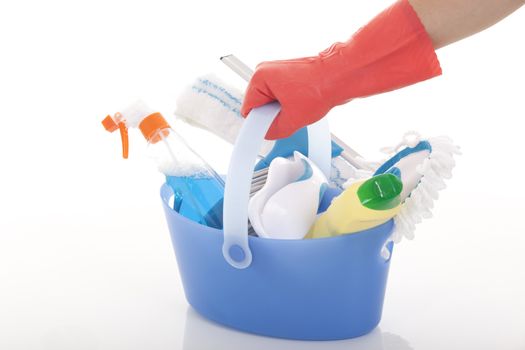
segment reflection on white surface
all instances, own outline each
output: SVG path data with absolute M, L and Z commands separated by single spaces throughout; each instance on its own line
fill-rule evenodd
M 378 327 L 370 333 L 364 336 L 348 340 L 330 341 L 301 341 L 281 339 L 259 336 L 234 330 L 210 321 L 202 317 L 190 307 L 188 307 L 184 332 L 183 345 L 183 350 L 244 350 L 275 349 L 284 350 L 297 349 L 306 350 L 313 349 L 334 350 L 338 349 L 353 350 L 413 350 L 409 343 L 401 337 L 392 333 L 384 332 Z

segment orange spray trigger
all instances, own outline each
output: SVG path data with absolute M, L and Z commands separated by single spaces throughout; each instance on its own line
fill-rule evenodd
M 122 155 L 124 159 L 128 158 L 129 147 L 128 130 L 125 124 L 126 123 L 121 122 L 117 125 L 119 126 L 122 144 Z
M 120 130 L 121 139 L 122 143 L 122 155 L 124 159 L 128 159 L 129 147 L 128 130 L 125 123 L 122 121 L 116 122 L 109 114 L 102 122 L 105 129 L 109 132 L 113 132 L 117 130 Z M 120 114 L 115 115 L 115 119 L 119 120 Z

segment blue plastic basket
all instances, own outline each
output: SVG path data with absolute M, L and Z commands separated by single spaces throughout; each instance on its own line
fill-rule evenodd
M 167 184 L 161 188 L 161 196 L 187 300 L 192 307 L 208 319 L 243 331 L 275 337 L 308 340 L 324 340 L 345 339 L 363 335 L 373 330 L 380 321 L 390 260 L 382 258 L 380 252 L 393 230 L 393 221 L 362 232 L 330 238 L 306 240 L 276 240 L 247 236 L 247 206 L 250 181 L 257 149 L 280 106 L 274 103 L 252 111 L 241 131 L 234 149 L 226 183 L 224 203 L 224 231 L 204 226 L 187 219 L 176 212 L 169 205 L 173 192 Z M 330 138 L 325 122 L 309 128 L 309 157 L 326 169 L 326 159 L 330 160 Z M 323 136 L 327 147 L 318 145 Z

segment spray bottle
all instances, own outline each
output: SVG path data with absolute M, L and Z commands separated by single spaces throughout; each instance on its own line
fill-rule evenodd
M 222 228 L 222 211 L 216 204 L 222 201 L 224 189 L 224 181 L 186 142 L 168 123 L 160 113 L 153 110 L 143 103 L 139 101 L 113 116 L 108 115 L 102 122 L 106 130 L 110 132 L 120 130 L 122 145 L 122 152 L 123 158 L 127 159 L 129 151 L 128 128 L 139 128 L 148 143 L 148 152 L 157 164 L 159 171 L 166 175 L 166 181 L 174 191 L 174 201 L 173 208 L 182 215 L 192 220 L 214 228 Z

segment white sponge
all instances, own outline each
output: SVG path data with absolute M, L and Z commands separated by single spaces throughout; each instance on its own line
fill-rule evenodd
M 192 125 L 208 130 L 230 143 L 234 143 L 243 123 L 243 118 L 240 113 L 243 99 L 243 94 L 237 89 L 225 83 L 213 74 L 209 74 L 196 79 L 194 83 L 186 88 L 178 97 L 176 102 L 177 106 L 175 114 L 178 118 Z M 274 142 L 268 141 L 264 141 L 260 154 L 265 155 L 273 146 Z

